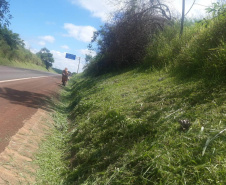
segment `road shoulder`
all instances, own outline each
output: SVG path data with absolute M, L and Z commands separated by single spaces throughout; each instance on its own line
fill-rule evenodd
M 28 120 L 24 120 L 24 125 L 11 139 L 8 146 L 5 149 L 0 155 L 0 184 L 35 184 L 36 170 L 39 168 L 33 163 L 34 155 L 37 151 L 40 143 L 44 140 L 44 136 L 48 134 L 53 125 L 53 120 L 48 112 L 41 109 L 37 109 L 39 110 Z

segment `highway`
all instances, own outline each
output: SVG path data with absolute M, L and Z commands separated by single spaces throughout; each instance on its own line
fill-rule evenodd
M 48 76 L 56 76 L 56 74 L 45 72 L 34 70 L 18 68 L 4 66 L 0 66 L 0 82 L 2 81 L 15 79 L 19 79 L 35 77 Z
M 0 66 L 0 154 L 5 148 L 9 142 L 11 137 L 16 134 L 19 129 L 23 127 L 25 121 L 27 120 L 39 110 L 37 109 L 42 109 L 49 112 L 51 111 L 51 107 L 49 105 L 51 97 L 56 95 L 58 91 L 62 88 L 61 83 L 61 75 L 50 73 L 43 72 L 32 70 L 15 68 Z

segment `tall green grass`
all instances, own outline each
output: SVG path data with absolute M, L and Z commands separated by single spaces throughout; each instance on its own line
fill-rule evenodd
M 205 20 L 185 26 L 185 30 L 182 36 L 179 35 L 179 23 L 176 23 L 172 26 L 168 27 L 162 32 L 157 35 L 153 41 L 148 49 L 148 53 L 144 60 L 145 66 L 149 65 L 154 68 L 161 68 L 167 66 L 173 74 L 173 75 L 177 75 L 183 78 L 192 77 L 205 78 L 209 80 L 224 80 L 226 76 L 225 77 L 226 65 L 226 52 L 225 48 L 226 36 L 226 23 L 225 14 L 209 20 Z
M 223 16 L 208 22 L 207 22 L 205 26 L 199 26 L 198 32 L 193 35 L 187 45 L 183 47 L 182 51 L 175 60 L 176 68 L 176 72 L 186 75 L 199 75 L 205 77 L 209 79 L 214 78 L 214 79 L 225 78 L 226 64 L 226 57 L 225 59 L 226 53 L 225 47 L 226 37 L 226 20 Z

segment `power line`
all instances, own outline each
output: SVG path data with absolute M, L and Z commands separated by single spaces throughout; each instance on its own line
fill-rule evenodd
M 194 5 L 196 1 L 197 0 L 194 0 L 193 4 L 192 5 L 188 11 L 185 15 L 186 16 L 190 11 Z
M 197 5 L 205 7 L 209 7 L 210 6 L 203 5 L 196 3 L 194 4 Z

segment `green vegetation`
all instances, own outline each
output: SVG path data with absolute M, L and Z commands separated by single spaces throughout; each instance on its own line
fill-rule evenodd
M 66 163 L 62 160 L 62 156 L 63 156 L 65 151 L 63 150 L 66 148 L 66 144 L 69 140 L 69 136 L 67 134 L 68 125 L 67 123 L 67 119 L 65 116 L 65 112 L 66 108 L 64 103 L 58 101 L 56 103 L 52 105 L 55 109 L 57 111 L 53 116 L 55 122 L 54 127 L 56 129 L 52 129 L 48 135 L 45 142 L 41 145 L 39 154 L 36 157 L 36 161 L 34 162 L 40 166 L 40 167 L 37 171 L 37 184 L 60 184 L 63 182 L 62 177 L 62 173 L 66 172 L 68 168 L 68 163 Z
M 8 0 L 0 0 L 0 26 L 3 26 L 4 27 L 9 25 L 10 23 L 10 21 L 9 21 L 12 17 L 12 15 L 10 13 L 9 6 L 10 6 L 9 2 L 6 1 Z
M 33 54 L 28 50 L 24 48 L 24 43 L 19 36 L 19 34 L 15 33 L 8 29 L 9 23 L 10 25 L 10 18 L 11 20 L 12 16 L 10 13 L 9 6 L 9 2 L 8 2 L 4 0 L 0 0 L 0 65 L 4 65 L 18 67 L 28 68 L 35 69 L 44 70 L 44 66 L 42 62 L 37 56 Z
M 62 71 L 64 71 L 56 68 L 52 68 L 56 73 L 61 74 L 62 74 Z
M 225 152 L 225 133 L 220 134 L 217 138 L 211 141 L 203 154 L 207 140 L 212 138 L 225 128 L 226 121 L 225 112 L 225 106 L 226 90 L 223 85 L 207 86 L 203 80 L 195 81 L 180 81 L 165 74 L 166 71 L 154 72 L 147 71 L 142 73 L 137 70 L 133 70 L 119 75 L 109 75 L 93 78 L 76 77 L 71 87 L 64 90 L 73 92 L 64 97 L 71 101 L 68 107 L 70 114 L 71 123 L 67 132 L 63 128 L 68 126 L 66 121 L 62 121 L 62 114 L 57 121 L 58 127 L 57 135 L 51 135 L 51 140 L 55 138 L 55 144 L 50 145 L 50 149 L 42 148 L 44 164 L 55 168 L 42 168 L 41 175 L 52 173 L 52 175 L 47 175 L 49 182 L 53 182 L 65 184 L 193 184 L 225 184 L 226 162 L 224 158 Z M 188 119 L 192 124 L 189 130 L 182 130 L 178 121 L 180 119 Z M 57 160 L 49 153 L 57 154 Z M 68 169 L 64 166 L 70 161 Z M 58 117 L 62 110 L 57 110 Z M 58 147 L 55 152 L 52 147 Z M 63 181 L 56 181 L 62 179 Z
M 39 185 L 50 181 L 54 184 L 110 184 L 114 185 L 123 184 L 133 185 L 154 184 L 225 184 L 226 162 L 225 158 L 226 146 L 226 88 L 225 84 L 226 74 L 226 28 L 225 9 L 221 9 L 210 19 L 205 19 L 199 22 L 186 22 L 182 36 L 179 35 L 180 27 L 177 22 L 171 25 L 165 26 L 164 30 L 154 34 L 146 48 L 146 53 L 141 61 L 131 69 L 125 67 L 120 71 L 116 71 L 104 67 L 103 62 L 108 53 L 102 53 L 91 59 L 84 74 L 74 76 L 70 81 L 69 86 L 65 87 L 59 103 L 54 106 L 55 110 L 54 116 L 56 123 L 55 133 L 42 145 L 38 160 L 39 165 L 48 166 L 39 170 Z M 183 128 L 179 120 L 188 120 L 192 125 L 187 128 Z M 94 71 L 101 68 L 101 73 Z M 48 153 L 46 145 L 51 148 Z
M 162 24 L 163 30 L 156 30 L 147 33 L 150 35 L 148 37 L 146 31 L 143 32 L 138 29 L 140 24 L 147 24 L 143 19 L 135 21 L 138 25 L 132 26 L 136 31 L 135 33 L 128 31 L 130 25 L 121 26 L 127 18 L 127 14 L 126 14 L 112 25 L 107 25 L 94 35 L 94 40 L 97 44 L 98 55 L 89 61 L 85 69 L 85 73 L 89 75 L 97 75 L 112 71 L 130 67 L 139 67 L 144 64 L 144 68 L 150 67 L 153 69 L 157 68 L 160 69 L 166 67 L 172 72 L 177 75 L 182 75 L 183 77 L 187 77 L 197 75 L 202 78 L 217 79 L 217 80 L 225 78 L 226 64 L 225 66 L 226 54 L 225 44 L 226 40 L 226 17 L 225 4 L 219 7 L 214 5 L 210 10 L 214 12 L 214 17 L 208 19 L 204 19 L 200 21 L 191 21 L 187 20 L 185 23 L 183 35 L 180 35 L 180 22 L 169 20 L 167 22 L 162 20 Z M 148 8 L 148 7 L 140 12 L 131 13 L 133 17 L 144 14 Z M 153 14 L 149 15 L 149 19 L 152 19 Z M 142 35 L 142 37 L 139 37 L 135 34 Z M 143 44 L 141 47 L 140 40 Z M 119 30 L 120 27 L 123 30 Z M 121 35 L 118 37 L 115 35 Z M 160 19 L 161 17 L 156 16 Z M 129 36 L 133 38 L 132 40 Z
M 36 55 L 32 53 L 28 50 L 24 48 L 24 44 L 22 40 L 20 38 L 18 34 L 14 33 L 6 27 L 2 28 L 0 26 L 0 65 L 10 66 L 17 67 L 32 69 L 42 70 L 43 71 L 47 71 L 46 67 L 42 60 Z M 55 71 L 51 70 L 49 70 L 53 72 Z
M 184 78 L 196 76 L 200 78 L 205 78 L 209 80 L 214 80 L 212 79 L 221 80 L 225 79 L 225 74 L 226 67 L 225 63 L 226 57 L 226 50 L 225 46 L 226 40 L 226 23 L 225 14 L 211 20 L 204 20 L 198 23 L 196 23 L 185 28 L 184 34 L 181 38 L 178 33 L 178 25 L 176 24 L 172 27 L 165 29 L 165 31 L 158 34 L 148 50 L 145 61 L 145 66 L 151 65 L 154 69 L 155 67 L 159 68 L 167 66 L 168 69 L 176 75 L 179 75 Z
M 9 23 L 10 25 L 10 20 L 12 17 L 9 10 L 9 2 L 8 2 L 4 0 L 0 0 L 0 65 L 12 66 L 17 67 L 33 69 L 42 70 L 47 71 L 51 65 L 48 65 L 48 61 L 43 61 L 36 55 L 32 53 L 28 50 L 24 48 L 25 45 L 23 40 L 19 37 L 19 34 L 15 33 L 8 29 Z M 53 60 L 49 60 L 51 64 L 52 64 Z M 54 72 L 52 69 L 49 71 Z
M 172 23 L 170 11 L 168 6 L 157 1 L 150 1 L 147 3 L 142 4 L 136 0 L 130 0 L 121 11 L 117 12 L 111 22 L 106 24 L 102 26 L 100 30 L 95 32 L 91 43 L 89 47 L 97 50 L 97 56 L 90 60 L 90 58 L 87 58 L 90 62 L 87 64 L 85 72 L 91 75 L 98 75 L 115 70 L 119 70 L 123 68 L 127 68 L 132 66 L 141 65 L 143 58 L 146 54 L 146 49 L 149 44 L 152 40 L 154 35 L 158 32 L 163 30 L 166 26 Z M 97 48 L 93 48 L 93 42 Z
M 51 54 L 49 50 L 46 48 L 42 48 L 36 55 L 42 60 L 45 65 L 47 70 L 49 70 L 50 67 L 52 67 L 52 63 L 54 62 L 53 54 Z

